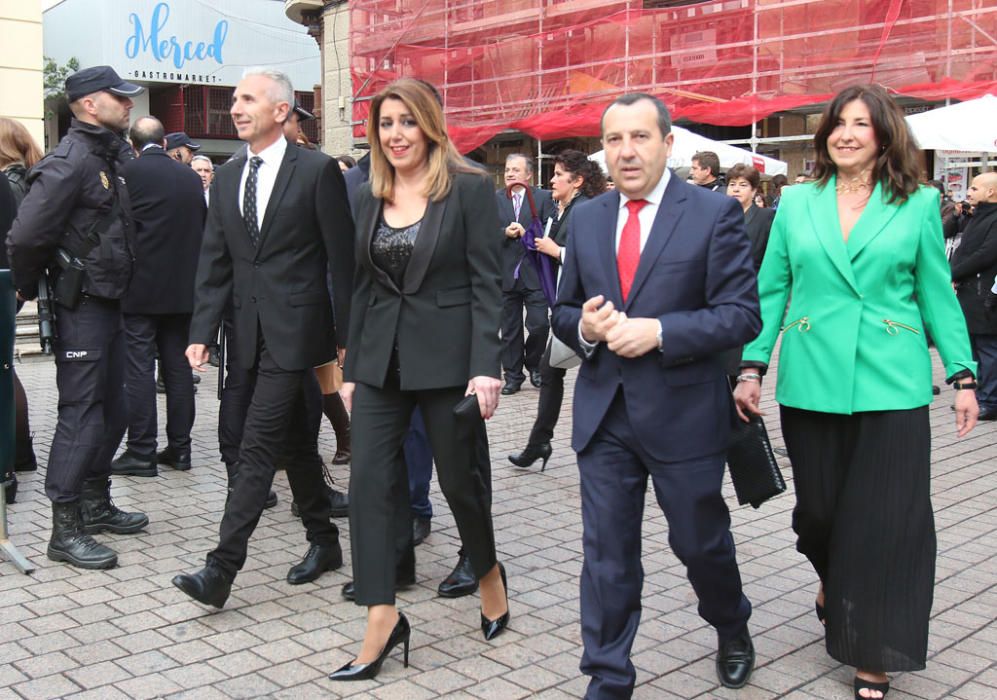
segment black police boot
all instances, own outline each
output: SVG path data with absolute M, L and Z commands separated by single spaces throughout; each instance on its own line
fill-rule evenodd
M 155 453 L 147 456 L 135 453 L 127 449 L 122 455 L 112 461 L 111 470 L 112 475 L 119 476 L 127 476 L 154 477 L 158 476 L 158 471 Z
M 144 529 L 149 523 L 148 517 L 143 513 L 129 513 L 116 508 L 110 496 L 110 480 L 105 478 L 84 480 L 80 504 L 81 520 L 83 531 L 88 534 L 98 534 L 106 530 L 116 534 L 132 534 Z
M 109 548 L 96 542 L 92 537 L 83 531 L 80 514 L 80 504 L 76 502 L 52 503 L 53 517 L 52 533 L 47 552 L 48 558 L 53 561 L 65 562 L 82 569 L 107 569 L 117 566 L 117 554 Z
M 325 483 L 325 490 L 329 500 L 331 517 L 347 517 L 349 513 L 349 499 L 348 494 L 335 489 Z M 300 517 L 300 510 L 298 504 L 292 500 L 291 510 L 294 517 Z

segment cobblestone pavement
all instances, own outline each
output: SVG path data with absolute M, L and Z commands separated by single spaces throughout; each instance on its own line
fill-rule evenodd
M 477 596 L 448 601 L 435 596 L 436 586 L 455 563 L 458 543 L 455 525 L 435 485 L 433 533 L 417 551 L 418 585 L 399 595 L 399 604 L 413 624 L 411 666 L 403 668 L 398 651 L 385 663 L 378 681 L 343 685 L 327 682 L 326 674 L 353 658 L 364 628 L 364 610 L 340 599 L 340 588 L 350 577 L 348 566 L 306 586 L 290 587 L 285 573 L 307 550 L 302 527 L 290 514 L 290 492 L 282 472 L 275 483 L 281 504 L 264 514 L 251 544 L 248 562 L 224 611 L 209 612 L 169 585 L 174 573 L 198 569 L 215 540 L 224 498 L 224 469 L 217 455 L 215 374 L 207 374 L 198 392 L 193 471 L 182 473 L 165 469 L 159 478 L 116 478 L 113 489 L 118 506 L 146 511 L 152 520 L 147 532 L 131 536 L 100 536 L 120 553 L 120 567 L 106 572 L 83 572 L 45 559 L 50 509 L 43 490 L 43 472 L 22 475 L 21 491 L 10 511 L 12 539 L 39 569 L 30 577 L 18 574 L 9 562 L 0 561 L 0 698 L 319 698 L 345 697 L 414 700 L 439 697 L 496 699 L 581 697 L 587 681 L 579 673 L 578 577 L 581 565 L 581 534 L 577 469 L 569 445 L 572 372 L 552 458 L 545 472 L 512 470 L 505 455 L 522 447 L 536 410 L 537 391 L 529 388 L 504 399 L 489 427 L 494 479 L 494 514 L 500 559 L 509 571 L 512 629 L 490 645 L 479 635 Z M 667 543 L 666 522 L 649 494 L 644 527 L 644 612 L 632 657 L 639 673 L 635 698 L 851 698 L 851 670 L 828 658 L 812 608 L 817 578 L 795 549 L 790 526 L 792 494 L 786 494 L 756 510 L 736 505 L 729 482 L 725 484 L 746 592 L 755 607 L 750 624 L 759 659 L 749 687 L 735 693 L 719 687 L 714 673 L 715 635 L 697 615 L 694 595 Z M 890 698 L 997 699 L 997 561 L 993 550 L 997 528 L 996 423 L 981 424 L 966 440 L 956 440 L 948 388 L 931 405 L 934 461 L 933 495 L 939 544 L 928 670 L 895 676 Z M 44 466 L 56 417 L 54 366 L 39 359 L 17 367 L 29 393 L 38 457 Z M 782 445 L 770 383 L 765 394 L 774 443 Z M 322 448 L 327 461 L 335 449 L 332 430 L 323 423 Z M 345 486 L 349 469 L 336 466 L 332 475 Z M 348 524 L 340 519 L 344 549 L 349 549 Z

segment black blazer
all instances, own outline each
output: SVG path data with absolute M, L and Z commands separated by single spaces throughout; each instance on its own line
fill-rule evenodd
M 748 237 L 751 243 L 751 254 L 756 272 L 760 269 L 768 242 L 771 228 L 775 213 L 775 209 L 761 208 L 752 203 L 750 207 L 745 213 L 745 226 Z
M 464 386 L 474 376 L 500 377 L 500 343 L 501 291 L 500 242 L 494 233 L 497 216 L 491 181 L 486 176 L 472 173 L 455 173 L 451 192 L 441 201 L 428 204 L 400 290 L 371 259 L 370 243 L 381 216 L 382 202 L 373 196 L 368 182 L 359 187 L 356 199 L 357 249 L 356 287 L 353 295 L 349 347 L 344 375 L 346 379 L 382 388 L 388 371 L 393 349 L 397 344 L 402 390 L 419 390 Z
M 532 213 L 525 195 L 520 210 L 520 217 L 516 219 L 512 200 L 507 196 L 505 188 L 495 192 L 495 200 L 497 205 L 500 239 L 502 243 L 502 291 L 512 291 L 516 285 L 515 268 L 523 257 L 525 251 L 519 239 L 509 239 L 504 232 L 506 227 L 515 221 L 519 222 L 524 228 L 528 228 L 532 221 Z M 538 216 L 544 225 L 550 216 L 556 216 L 556 207 L 549 192 L 535 187 L 532 190 Z M 520 279 L 522 288 L 533 290 L 541 289 L 536 271 L 532 264 L 520 265 Z
M 222 314 L 231 298 L 238 355 L 244 368 L 251 368 L 257 353 L 257 330 L 261 329 L 269 352 L 281 369 L 300 370 L 327 363 L 335 357 L 337 341 L 331 300 L 327 286 L 327 270 L 331 271 L 336 319 L 342 329 L 348 328 L 353 274 L 354 229 L 343 179 L 337 161 L 319 152 L 288 145 L 264 216 L 257 248 L 251 243 L 239 209 L 239 185 L 246 158 L 245 152 L 219 168 L 211 187 L 211 200 L 197 274 L 194 314 L 190 334 L 191 343 L 207 344 L 214 340 Z
M 997 334 L 997 317 L 984 307 L 997 273 L 997 203 L 983 203 L 977 205 L 975 213 L 963 234 L 962 241 L 951 259 L 952 279 L 957 285 L 957 296 L 965 316 L 969 334 Z
M 122 311 L 135 314 L 190 314 L 193 309 L 194 279 L 201 245 L 206 209 L 200 178 L 191 168 L 176 161 L 160 148 L 150 148 L 137 159 L 129 161 L 122 168 L 132 206 L 135 229 L 133 275 L 127 291 L 121 302 Z

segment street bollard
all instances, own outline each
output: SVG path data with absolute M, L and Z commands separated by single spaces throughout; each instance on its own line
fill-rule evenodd
M 13 463 L 15 456 L 14 436 L 15 432 L 15 409 L 12 368 L 13 362 L 13 352 L 16 329 L 16 300 L 9 270 L 0 270 L 0 474 L 13 473 Z M 35 570 L 32 564 L 21 555 L 8 536 L 6 498 L 0 488 L 0 549 L 21 573 L 29 574 Z

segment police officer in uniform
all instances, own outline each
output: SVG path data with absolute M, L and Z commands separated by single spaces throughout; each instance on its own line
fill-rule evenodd
M 53 522 L 47 557 L 86 569 L 114 568 L 118 554 L 91 536 L 106 530 L 121 535 L 140 531 L 149 523 L 146 514 L 121 512 L 110 499 L 110 466 L 126 417 L 123 377 L 125 353 L 120 302 L 132 277 L 132 220 L 126 189 L 118 174 L 123 141 L 120 136 L 128 127 L 132 100 L 143 88 L 124 81 L 109 66 L 97 66 L 78 71 L 67 79 L 65 87 L 73 118 L 69 132 L 52 153 L 31 169 L 29 188 L 6 240 L 14 282 L 20 297 L 28 300 L 38 295 L 39 279 L 49 270 L 54 289 L 57 338 L 54 343 L 58 392 L 58 423 L 51 447 L 46 479 L 46 493 L 52 502 Z

